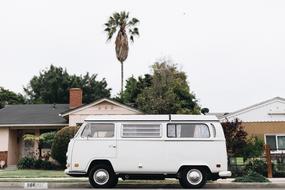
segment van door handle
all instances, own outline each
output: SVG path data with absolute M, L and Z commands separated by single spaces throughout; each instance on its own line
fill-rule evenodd
M 116 148 L 116 145 L 109 145 L 110 148 Z

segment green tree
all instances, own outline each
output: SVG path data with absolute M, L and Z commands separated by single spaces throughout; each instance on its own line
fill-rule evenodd
M 16 93 L 11 91 L 7 89 L 5 89 L 2 87 L 0 87 L 0 109 L 4 107 L 7 104 L 22 104 L 26 103 L 24 96 L 20 94 L 16 94 Z
M 151 86 L 152 82 L 152 76 L 149 74 L 145 74 L 143 77 L 141 76 L 140 75 L 137 79 L 134 77 L 133 76 L 126 80 L 126 84 L 125 89 L 123 93 L 120 98 L 121 98 L 121 102 L 125 104 L 130 105 L 137 108 L 138 107 L 137 100 L 138 95 L 146 88 Z
M 197 102 L 196 98 L 194 94 L 190 92 L 189 86 L 187 82 L 187 77 L 185 73 L 178 70 L 176 66 L 167 60 L 162 60 L 162 61 L 155 63 L 152 67 L 153 72 L 152 77 L 152 81 L 151 86 L 144 88 L 137 98 L 137 103 L 139 109 L 146 113 L 153 114 L 169 114 L 173 113 L 188 114 L 200 114 L 200 108 Z
M 127 59 L 129 50 L 128 41 L 128 36 L 129 34 L 129 38 L 132 42 L 134 41 L 134 37 L 139 35 L 139 31 L 137 27 L 139 20 L 135 18 L 129 18 L 129 13 L 124 11 L 119 13 L 117 12 L 113 13 L 113 15 L 109 17 L 108 21 L 105 24 L 105 30 L 104 30 L 107 34 L 107 40 L 111 40 L 114 34 L 117 33 L 116 39 L 115 42 L 115 49 L 117 58 L 121 64 L 121 93 L 123 93 L 123 85 L 124 77 L 123 64 L 126 59 Z
M 34 76 L 30 81 L 28 85 L 23 89 L 29 98 L 30 103 L 68 103 L 69 95 L 68 90 L 71 88 L 81 88 L 83 91 L 83 103 L 89 103 L 103 97 L 110 97 L 110 88 L 107 88 L 107 83 L 105 79 L 98 81 L 96 79 L 97 75 L 94 74 L 90 76 L 89 72 L 83 76 L 69 75 L 65 69 L 51 65 L 48 69 L 41 71 L 38 76 Z

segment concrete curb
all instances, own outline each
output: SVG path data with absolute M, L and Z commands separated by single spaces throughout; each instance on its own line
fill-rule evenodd
M 226 188 L 233 189 L 238 189 L 242 188 L 247 189 L 251 188 L 255 189 L 260 188 L 269 188 L 267 189 L 276 188 L 280 188 L 284 189 L 285 187 L 285 183 L 220 183 L 216 182 L 214 183 L 210 183 L 206 184 L 205 188 L 216 189 Z M 152 184 L 144 184 L 122 182 L 118 184 L 116 188 L 163 188 L 180 189 L 181 187 L 180 185 L 176 183 L 170 184 L 160 184 L 156 183 Z M 72 189 L 79 188 L 90 188 L 90 186 L 88 182 L 82 182 L 78 181 L 76 182 L 47 182 L 48 184 L 48 188 L 74 188 Z M 5 188 L 23 188 L 25 183 L 26 182 L 0 182 L 0 187 Z

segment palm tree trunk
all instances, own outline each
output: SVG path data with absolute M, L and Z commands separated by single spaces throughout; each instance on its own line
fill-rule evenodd
M 121 97 L 123 93 L 123 89 L 124 85 L 123 87 L 124 77 L 123 64 L 123 62 L 121 62 Z

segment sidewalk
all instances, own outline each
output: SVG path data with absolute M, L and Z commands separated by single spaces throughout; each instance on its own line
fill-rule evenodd
M 10 187 L 19 188 L 24 187 L 25 182 L 48 183 L 48 188 L 90 188 L 90 186 L 87 178 L 0 178 L 0 187 L 4 187 L 8 188 Z M 280 188 L 285 189 L 285 178 L 272 178 L 270 183 L 237 183 L 233 182 L 232 183 L 233 179 L 229 179 L 219 180 L 215 182 L 208 182 L 205 187 L 206 188 L 216 189 L 225 188 L 231 188 L 235 189 L 240 188 Z M 118 188 L 181 188 L 177 180 L 169 179 L 170 180 L 158 181 L 141 181 L 137 180 L 119 181 Z

